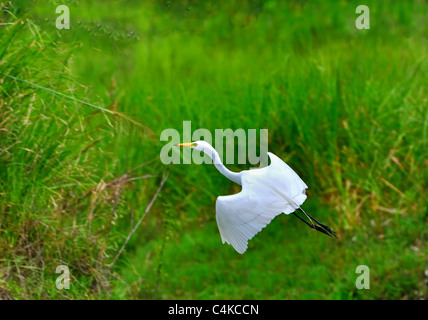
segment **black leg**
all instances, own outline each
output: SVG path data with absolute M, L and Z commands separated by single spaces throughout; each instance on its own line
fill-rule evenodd
M 309 226 L 309 227 L 314 228 L 314 225 L 313 225 L 309 223 L 305 220 L 303 219 L 298 215 L 294 212 L 292 214 L 294 215 L 299 219 Z
M 336 237 L 336 232 L 334 231 L 330 228 L 317 220 L 304 211 L 303 209 L 299 208 L 298 210 L 304 213 L 310 218 L 312 219 L 320 226 L 328 232 L 332 234 Z
M 337 239 L 336 233 L 328 227 L 321 223 L 320 222 L 309 215 L 304 211 L 300 208 L 296 210 L 298 210 L 304 213 L 311 221 L 313 223 L 310 223 L 303 219 L 297 214 L 295 212 L 291 213 L 294 215 L 310 227 L 331 237 L 332 236 L 336 237 Z M 313 220 L 319 225 L 315 225 L 312 221 Z

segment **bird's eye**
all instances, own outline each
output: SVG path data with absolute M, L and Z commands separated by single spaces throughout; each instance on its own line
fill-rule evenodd
M 195 147 L 197 146 L 197 143 L 192 143 L 192 146 Z

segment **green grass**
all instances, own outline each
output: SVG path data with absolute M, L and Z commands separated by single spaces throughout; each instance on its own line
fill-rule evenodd
M 0 297 L 22 299 L 80 298 L 151 299 L 426 299 L 427 240 L 426 169 L 428 75 L 426 26 L 428 7 L 425 1 L 370 1 L 371 30 L 355 30 L 357 1 L 253 1 L 220 3 L 184 1 L 166 2 L 69 2 L 72 30 L 55 30 L 55 2 L 40 4 L 29 10 L 25 1 L 16 1 L 9 13 L 3 11 L 0 42 Z M 252 240 L 245 255 L 238 255 L 230 246 L 222 245 L 215 221 L 215 197 L 240 191 L 209 165 L 162 165 L 157 159 L 161 148 L 160 133 L 168 127 L 180 131 L 185 120 L 192 120 L 192 129 L 269 129 L 269 149 L 291 165 L 309 186 L 305 210 L 334 228 L 340 235 L 337 241 L 311 231 L 293 217 L 279 216 Z M 170 175 L 153 207 L 113 268 L 109 267 L 130 230 L 142 216 L 166 169 Z M 72 275 L 70 291 L 55 289 L 55 267 L 60 264 L 69 265 Z M 355 286 L 357 265 L 370 266 L 371 290 L 358 290 Z M 136 178 L 151 173 L 151 179 L 127 180 L 124 173 Z M 232 170 L 248 169 L 249 165 L 229 165 Z

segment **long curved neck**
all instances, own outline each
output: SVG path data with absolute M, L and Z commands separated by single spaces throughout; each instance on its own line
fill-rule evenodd
M 207 152 L 206 153 L 212 158 L 214 166 L 216 167 L 219 172 L 232 181 L 240 185 L 242 185 L 241 180 L 241 175 L 242 174 L 233 172 L 226 168 L 222 162 L 220 157 L 217 151 L 213 148 Z

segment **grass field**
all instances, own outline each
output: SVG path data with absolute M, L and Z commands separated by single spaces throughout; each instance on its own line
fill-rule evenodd
M 428 76 L 427 41 L 428 5 L 427 1 L 364 1 L 370 9 L 370 30 L 355 29 L 357 1 L 105 1 L 18 1 L 1 3 L 0 36 L 0 298 L 7 299 L 428 299 L 428 245 L 427 174 Z M 184 121 L 192 121 L 192 129 L 269 129 L 269 150 L 285 160 L 310 187 L 304 209 L 339 232 L 338 241 L 316 233 L 292 216 L 279 215 L 249 243 L 248 251 L 240 256 L 229 245 L 222 245 L 215 218 L 215 198 L 240 191 L 239 187 L 220 175 L 212 165 L 163 165 L 158 156 L 165 143 L 159 139 L 162 130 L 173 128 L 181 132 Z M 57 30 L 55 7 L 60 4 L 69 5 L 71 29 Z M 370 267 L 370 290 L 358 290 L 355 284 L 359 264 Z M 58 290 L 55 284 L 59 264 L 70 267 L 70 289 Z M 227 165 L 233 171 L 248 169 L 251 165 Z

